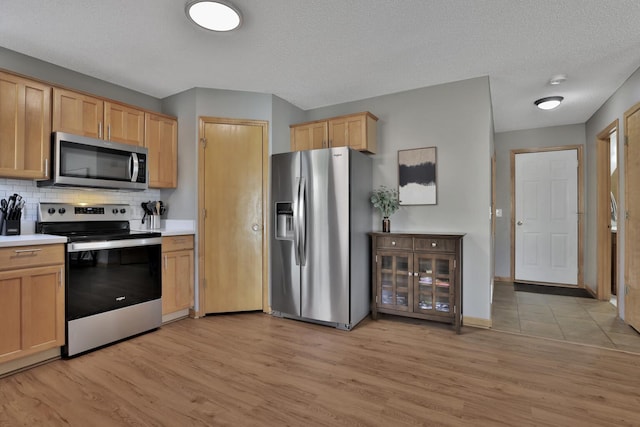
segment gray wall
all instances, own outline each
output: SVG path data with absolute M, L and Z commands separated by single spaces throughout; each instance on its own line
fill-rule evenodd
M 161 101 L 154 97 L 86 75 L 28 56 L 0 47 L 0 68 L 67 88 L 84 92 L 115 100 L 145 109 L 161 112 Z
M 161 189 L 162 200 L 168 205 L 167 217 L 171 219 L 181 219 L 196 220 L 197 202 L 197 154 L 198 124 L 196 117 L 196 88 L 169 97 L 162 100 L 162 108 L 168 114 L 178 118 L 178 189 Z
M 585 128 L 584 124 L 571 125 L 505 132 L 495 134 L 496 172 L 496 209 L 502 209 L 502 217 L 496 217 L 495 246 L 495 277 L 510 277 L 511 271 L 511 175 L 510 155 L 511 150 L 578 145 L 585 146 Z
M 484 77 L 399 93 L 308 111 L 307 121 L 363 111 L 369 111 L 378 117 L 378 153 L 374 156 L 374 189 L 383 184 L 389 187 L 398 187 L 397 151 L 406 149 L 437 146 L 437 204 L 428 206 L 403 206 L 391 219 L 391 231 L 439 232 L 443 231 L 466 232 L 464 240 L 463 297 L 464 316 L 489 320 L 490 316 L 491 277 L 490 182 L 491 145 L 493 128 L 488 78 Z M 372 210 L 372 226 L 374 230 L 381 230 L 381 217 Z
M 587 161 L 587 169 L 593 172 L 588 173 L 586 186 L 587 190 L 586 220 L 585 269 L 585 278 L 595 290 L 597 273 L 596 269 L 597 265 L 597 219 L 596 210 L 597 206 L 596 145 L 597 134 L 617 119 L 619 120 L 618 139 L 618 164 L 620 180 L 618 210 L 622 213 L 627 209 L 624 197 L 626 184 L 624 178 L 625 169 L 624 158 L 624 113 L 633 106 L 640 101 L 640 69 L 637 69 L 627 80 L 596 112 L 586 123 Z M 624 215 L 619 215 L 618 224 L 618 284 L 623 283 L 625 264 L 624 266 L 625 224 Z M 619 313 L 624 319 L 624 298 L 618 298 Z M 624 295 L 619 290 L 618 295 Z
M 291 151 L 290 136 L 290 129 L 288 125 L 303 122 L 308 119 L 305 111 L 274 95 L 272 98 L 272 112 L 271 135 L 270 154 L 276 154 Z

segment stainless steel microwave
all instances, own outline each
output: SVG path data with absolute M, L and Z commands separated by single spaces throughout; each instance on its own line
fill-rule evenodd
M 132 190 L 146 190 L 148 186 L 147 148 L 86 137 L 55 131 L 52 135 L 51 174 L 51 179 L 37 182 L 39 187 L 58 186 Z

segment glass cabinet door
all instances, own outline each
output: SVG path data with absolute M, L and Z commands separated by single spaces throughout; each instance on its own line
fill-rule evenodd
M 415 262 L 416 266 L 414 290 L 414 312 L 427 312 L 430 314 L 449 314 L 453 309 L 453 261 L 454 257 L 445 255 L 416 255 Z
M 410 291 L 410 286 L 412 266 L 412 255 L 404 253 L 378 253 L 378 266 L 377 270 L 379 275 L 378 282 L 379 285 L 377 302 L 379 306 L 396 310 L 408 311 L 413 304 L 413 296 Z

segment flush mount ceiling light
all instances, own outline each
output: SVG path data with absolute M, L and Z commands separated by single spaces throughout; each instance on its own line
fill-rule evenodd
M 552 97 L 547 97 L 536 100 L 534 103 L 538 108 L 545 110 L 550 110 L 558 107 L 564 98 L 561 96 L 550 96 Z
M 242 19 L 239 10 L 229 3 L 220 1 L 206 1 L 198 0 L 187 3 L 186 8 L 186 13 L 189 19 L 199 26 L 212 31 L 224 32 L 233 30 L 239 27 L 242 23 Z

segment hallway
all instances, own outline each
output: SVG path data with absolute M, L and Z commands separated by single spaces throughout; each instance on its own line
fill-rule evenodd
M 621 350 L 640 353 L 640 334 L 617 317 L 616 307 L 607 301 L 600 301 L 595 299 L 542 294 L 515 291 L 512 282 L 495 282 L 494 295 L 494 302 L 492 306 L 492 329 L 548 338 Z

